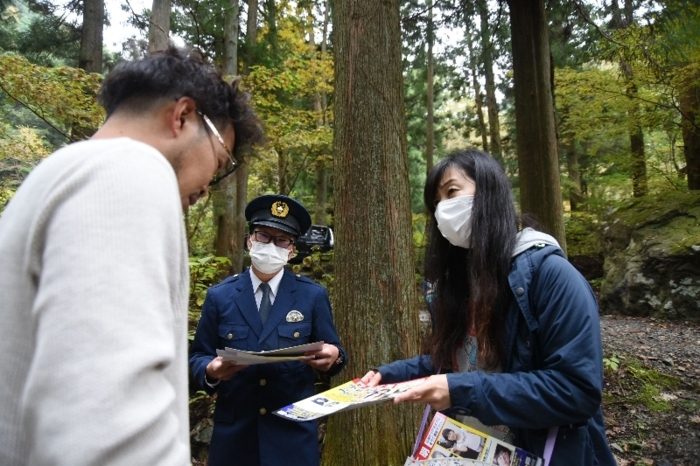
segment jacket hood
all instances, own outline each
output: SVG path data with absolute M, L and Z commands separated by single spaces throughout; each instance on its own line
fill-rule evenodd
M 539 247 L 546 245 L 551 245 L 561 249 L 560 245 L 555 238 L 545 233 L 535 230 L 529 227 L 518 232 L 516 239 L 516 245 L 512 254 L 513 258 L 526 250 L 536 245 L 542 245 Z

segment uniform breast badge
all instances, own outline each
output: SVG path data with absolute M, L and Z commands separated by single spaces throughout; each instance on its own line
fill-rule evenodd
M 286 319 L 287 322 L 299 322 L 304 320 L 304 318 L 303 314 L 296 310 L 292 310 L 287 314 Z

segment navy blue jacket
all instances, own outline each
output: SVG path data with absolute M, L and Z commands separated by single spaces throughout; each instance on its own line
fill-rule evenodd
M 551 461 L 552 466 L 617 465 L 606 440 L 601 405 L 603 383 L 602 350 L 597 301 L 587 282 L 563 256 L 559 248 L 552 246 L 530 248 L 515 258 L 509 277 L 513 298 L 505 324 L 506 358 L 502 373 L 487 373 L 480 371 L 447 374 L 452 407 L 446 414 L 461 414 L 474 416 L 487 425 L 506 425 L 515 433 L 516 445 L 542 457 L 549 427 L 560 426 Z M 429 356 L 422 355 L 414 358 L 385 365 L 378 369 L 385 383 L 412 379 L 436 373 Z
M 340 372 L 347 361 L 334 325 L 326 289 L 307 278 L 295 275 L 286 268 L 268 318 L 263 327 L 256 303 L 249 271 L 228 278 L 208 291 L 191 351 L 189 364 L 192 374 L 201 387 L 211 394 L 218 392 L 214 415 L 214 428 L 210 448 L 209 465 L 266 466 L 289 465 L 309 466 L 319 464 L 319 451 L 316 421 L 294 422 L 273 415 L 272 411 L 315 394 L 313 368 L 298 361 L 249 366 L 213 388 L 205 383 L 205 367 L 216 355 L 216 349 L 227 347 L 250 351 L 273 350 L 318 341 L 336 345 L 345 362 L 329 370 L 330 376 Z M 286 317 L 291 310 L 299 311 L 305 318 L 299 322 L 287 322 Z

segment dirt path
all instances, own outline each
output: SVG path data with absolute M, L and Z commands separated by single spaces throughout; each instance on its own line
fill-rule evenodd
M 688 323 L 675 323 L 651 319 L 614 316 L 603 316 L 600 321 L 607 368 L 604 392 L 604 408 L 608 437 L 621 466 L 644 465 L 675 466 L 700 465 L 700 326 Z

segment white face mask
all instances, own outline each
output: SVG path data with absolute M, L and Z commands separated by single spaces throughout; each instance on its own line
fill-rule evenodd
M 470 248 L 470 243 L 471 229 L 472 223 L 471 218 L 474 196 L 472 195 L 466 195 L 442 201 L 438 203 L 435 213 L 435 217 L 437 221 L 438 227 L 441 233 L 452 245 L 464 248 Z
M 251 262 L 255 269 L 265 274 L 270 274 L 278 272 L 287 264 L 290 250 L 284 248 L 278 247 L 271 242 L 266 244 L 254 241 L 252 241 L 250 252 Z

